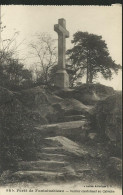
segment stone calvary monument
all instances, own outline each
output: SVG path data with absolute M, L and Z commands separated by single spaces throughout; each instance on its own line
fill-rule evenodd
M 66 29 L 66 23 L 65 18 L 64 20 L 63 18 L 58 20 L 58 24 L 55 24 L 54 27 L 54 32 L 55 30 L 58 34 L 58 69 L 56 73 L 55 81 L 55 85 L 58 87 L 63 88 L 69 88 L 69 76 L 66 71 L 65 59 L 66 47 L 66 38 L 70 37 L 69 36 L 69 32 Z

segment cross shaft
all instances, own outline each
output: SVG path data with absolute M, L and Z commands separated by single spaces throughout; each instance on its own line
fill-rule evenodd
M 54 31 L 56 31 L 58 35 L 58 70 L 56 74 L 56 86 L 60 87 L 61 88 L 68 88 L 69 86 L 69 77 L 66 71 L 65 61 L 66 45 L 66 38 L 70 37 L 69 36 L 69 32 L 66 29 L 66 23 L 65 18 L 64 20 L 63 18 L 58 20 L 58 24 L 55 24 L 54 27 Z
M 54 29 L 58 34 L 58 69 L 65 69 L 65 61 L 66 45 L 66 41 L 65 39 L 69 37 L 69 33 L 66 29 L 66 21 L 63 19 L 59 19 L 58 24 L 54 25 Z

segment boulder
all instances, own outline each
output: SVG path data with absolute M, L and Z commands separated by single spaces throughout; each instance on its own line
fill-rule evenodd
M 110 157 L 108 162 L 107 163 L 107 169 L 110 177 L 112 177 L 121 178 L 122 176 L 122 160 L 120 158 L 114 157 Z
M 62 122 L 66 121 L 70 121 L 69 119 L 67 120 L 66 117 L 71 116 L 71 120 L 83 120 L 83 117 L 81 116 L 86 115 L 86 116 L 88 115 L 91 108 L 90 107 L 83 104 L 79 101 L 73 98 L 66 98 L 64 99 L 60 102 L 53 104 L 52 105 L 55 110 L 56 114 L 57 121 Z
M 11 91 L 5 88 L 1 87 L 0 88 L 0 104 L 1 104 L 11 101 L 13 99 L 14 93 Z
M 47 118 L 48 122 L 51 122 L 55 120 L 54 113 L 55 115 L 55 110 L 52 106 L 52 104 L 62 101 L 62 98 L 58 97 L 54 94 L 52 94 L 49 90 L 44 88 L 45 87 L 40 86 L 30 89 L 21 91 L 17 98 L 22 102 L 24 106 L 28 108 L 30 110 L 34 112 L 39 113 L 42 117 Z
M 63 150 L 67 151 L 67 152 L 75 155 L 76 156 L 84 157 L 87 156 L 88 152 L 84 150 L 83 149 L 80 145 L 73 141 L 63 136 L 58 136 L 54 137 L 50 137 L 45 139 L 50 140 L 54 142 L 56 146 L 60 143 L 61 147 L 62 145 Z
M 92 105 L 96 104 L 99 100 L 102 100 L 107 97 L 115 93 L 114 89 L 112 87 L 104 86 L 106 85 L 96 84 L 83 84 L 80 86 L 76 87 L 72 89 L 56 90 L 54 93 L 58 96 L 62 98 L 71 98 L 71 97 L 77 100 L 78 100 L 84 104 L 88 105 Z
M 6 97 L 4 102 L 3 100 L 2 103 L 0 106 L 0 118 L 2 118 L 2 123 L 6 121 L 7 121 L 7 123 L 10 127 L 10 124 L 23 123 L 24 122 L 28 124 L 36 123 L 43 124 L 47 124 L 47 120 L 45 118 L 42 114 L 43 113 L 30 109 L 23 103 L 23 96 L 22 99 L 20 99 L 17 97 L 21 95 L 10 92 L 6 89 L 4 90 L 3 91 L 3 95 L 5 94 L 4 92 L 6 92 L 6 96 L 8 93 L 8 100 Z M 2 95 L 2 92 L 1 93 Z
M 110 141 L 111 143 L 117 147 L 120 152 L 121 148 L 121 140 L 122 130 L 121 126 L 122 122 L 122 114 L 121 116 L 122 110 L 122 94 L 118 92 L 119 93 L 113 94 L 115 95 L 110 96 L 104 100 L 98 102 L 96 106 L 93 110 L 92 118 L 91 118 L 93 130 L 94 129 L 101 135 L 99 136 L 107 137 Z

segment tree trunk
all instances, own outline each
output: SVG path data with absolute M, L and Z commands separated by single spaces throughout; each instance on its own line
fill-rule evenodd
M 91 69 L 91 65 L 90 67 L 89 76 L 89 83 L 92 83 L 93 78 L 93 74 Z
M 89 83 L 92 83 L 93 77 L 92 73 L 90 73 Z
M 86 84 L 90 83 L 89 82 L 89 64 L 87 62 L 87 71 Z
M 87 68 L 87 75 L 86 82 L 88 85 L 89 81 L 89 74 L 88 65 Z
M 87 73 L 86 84 L 89 84 L 89 52 L 88 50 L 87 57 Z

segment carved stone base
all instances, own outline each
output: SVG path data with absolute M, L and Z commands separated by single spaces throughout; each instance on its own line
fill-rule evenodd
M 62 69 L 64 70 L 58 70 L 56 73 L 55 81 L 55 85 L 60 88 L 69 88 L 69 76 L 66 71 L 67 70 Z

